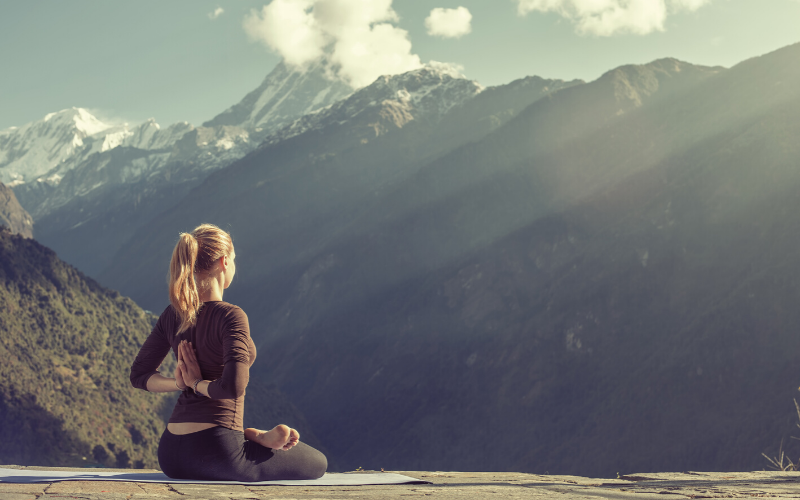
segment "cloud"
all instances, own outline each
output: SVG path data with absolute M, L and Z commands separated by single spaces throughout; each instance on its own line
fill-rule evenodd
M 663 31 L 666 18 L 670 13 L 696 10 L 712 0 L 515 0 L 518 5 L 518 15 L 525 15 L 532 11 L 547 12 L 555 12 L 575 23 L 577 33 L 603 36 L 609 36 L 622 33 L 643 35 L 656 31 Z
M 245 18 L 243 24 L 245 31 L 252 40 L 261 42 L 284 58 L 287 63 L 296 66 L 303 66 L 327 56 L 337 76 L 355 88 L 360 88 L 373 82 L 378 76 L 405 72 L 422 66 L 419 56 L 412 53 L 412 46 L 407 32 L 393 25 L 399 18 L 391 6 L 392 0 L 274 0 L 259 11 L 253 9 Z
M 467 77 L 463 74 L 464 66 L 456 63 L 442 62 L 431 60 L 425 66 L 442 73 L 447 74 L 453 78 L 465 78 Z
M 436 8 L 432 9 L 429 16 L 425 20 L 425 25 L 428 35 L 446 38 L 458 38 L 471 32 L 471 24 L 472 16 L 467 8 L 461 6 L 454 9 Z
M 212 20 L 214 20 L 221 16 L 224 12 L 224 9 L 220 7 L 217 7 L 214 11 L 208 14 L 208 18 Z
M 314 5 L 314 0 L 273 0 L 270 4 L 263 7 L 260 13 L 254 10 L 244 19 L 243 25 L 246 32 L 252 40 L 260 41 L 267 45 L 270 49 L 280 54 L 289 65 L 300 66 L 322 57 L 324 48 L 328 41 L 312 14 L 307 11 Z

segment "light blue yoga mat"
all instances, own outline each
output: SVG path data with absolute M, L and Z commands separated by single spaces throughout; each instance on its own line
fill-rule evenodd
M 192 480 L 172 479 L 161 473 L 99 472 L 93 472 L 89 469 L 81 471 L 14 469 L 0 468 L 0 482 L 11 483 L 28 483 L 53 482 L 74 480 L 89 481 L 118 481 L 135 482 L 209 484 L 275 485 L 292 486 L 334 486 L 427 483 L 421 480 L 395 473 L 327 473 L 321 478 L 313 480 L 291 480 L 248 482 Z

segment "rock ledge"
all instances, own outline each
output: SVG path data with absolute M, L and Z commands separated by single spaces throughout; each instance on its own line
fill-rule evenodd
M 51 498 L 70 498 L 92 500 L 180 499 L 184 500 L 205 499 L 295 499 L 300 500 L 323 499 L 406 499 L 412 497 L 446 499 L 516 498 L 523 499 L 571 499 L 684 498 L 800 498 L 800 473 L 771 471 L 751 472 L 725 472 L 645 473 L 624 475 L 617 479 L 596 479 L 573 476 L 542 475 L 517 473 L 471 472 L 427 472 L 391 471 L 432 482 L 428 484 L 332 487 L 318 487 L 169 484 L 101 481 L 71 481 L 31 484 L 0 483 L 0 500 L 47 500 Z M 3 468 L 52 470 L 82 470 L 4 465 Z M 156 472 L 151 470 L 93 469 L 97 471 Z

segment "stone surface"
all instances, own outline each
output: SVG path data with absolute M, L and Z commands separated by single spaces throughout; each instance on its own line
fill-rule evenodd
M 335 487 L 323 486 L 319 487 L 171 484 L 102 481 L 70 481 L 35 484 L 20 484 L 0 483 L 0 500 L 46 500 L 60 498 L 95 500 L 170 500 L 226 500 L 265 499 L 274 500 L 361 499 L 398 499 L 428 498 L 445 500 L 494 498 L 582 500 L 603 499 L 623 500 L 627 499 L 712 498 L 800 498 L 800 473 L 771 471 L 723 473 L 703 472 L 630 474 L 614 479 L 601 479 L 572 476 L 543 475 L 516 473 L 395 471 L 405 475 L 427 481 L 432 484 L 383 485 Z M 7 466 L 3 468 L 50 469 L 42 467 Z M 133 471 L 127 468 L 124 472 L 154 472 L 150 470 Z M 118 469 L 97 469 L 104 471 L 118 471 Z

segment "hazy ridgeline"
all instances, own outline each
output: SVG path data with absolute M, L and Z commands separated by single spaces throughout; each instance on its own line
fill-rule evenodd
M 233 232 L 239 274 L 224 298 L 247 310 L 259 352 L 251 381 L 277 385 L 299 411 L 338 467 L 411 470 L 507 470 L 594 475 L 649 471 L 761 469 L 767 452 L 792 428 L 792 398 L 800 383 L 799 284 L 800 249 L 800 44 L 727 68 L 700 67 L 670 59 L 618 68 L 589 83 L 528 79 L 486 90 L 439 115 L 420 115 L 391 103 L 357 109 L 371 94 L 356 95 L 320 126 L 278 142 L 268 142 L 226 168 L 219 169 L 153 219 L 138 223 L 97 279 L 157 313 L 166 305 L 164 274 L 177 234 L 202 222 L 214 222 Z M 297 411 L 269 415 L 273 396 L 250 396 L 247 407 L 254 420 L 270 426 L 275 418 L 302 419 Z M 467 83 L 449 82 L 448 92 L 470 92 Z

